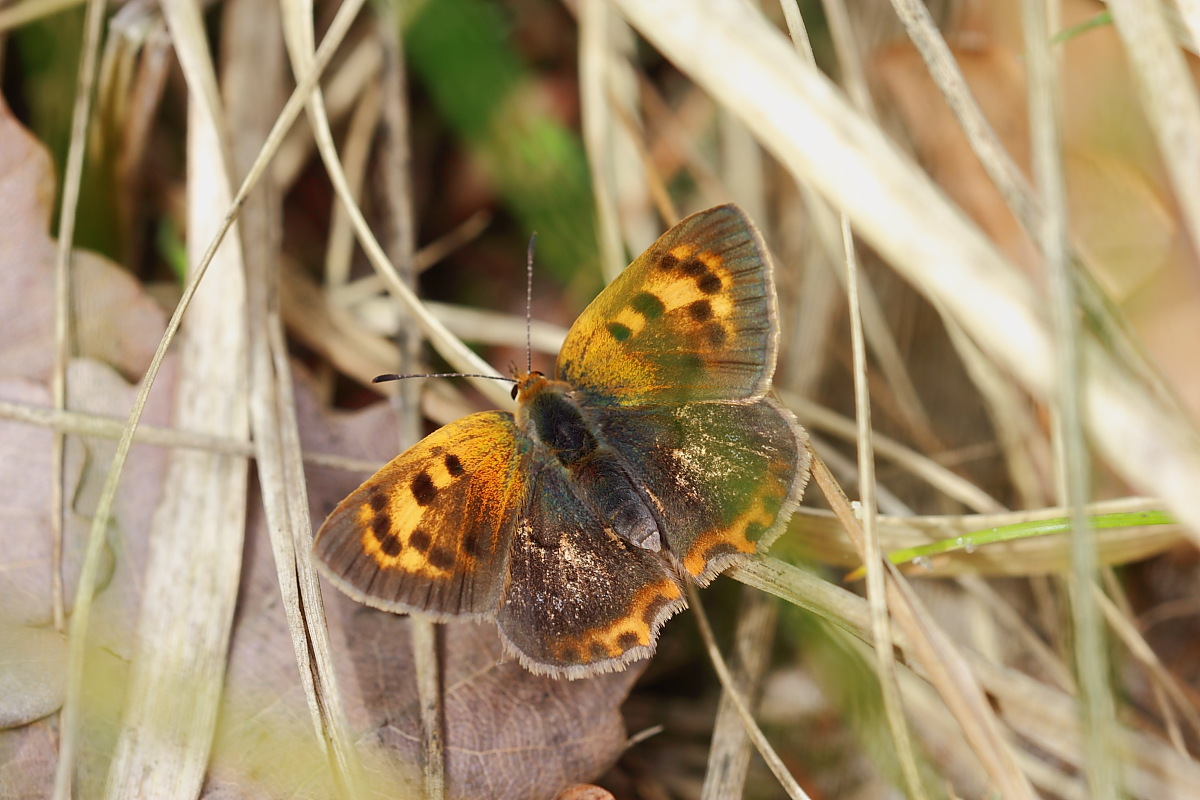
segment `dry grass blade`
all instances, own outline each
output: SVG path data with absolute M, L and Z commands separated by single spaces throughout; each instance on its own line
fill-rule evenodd
M 70 627 L 71 646 L 62 724 L 63 735 L 55 781 L 54 795 L 57 800 L 66 800 L 70 795 L 71 779 L 77 747 L 87 634 L 91 607 L 107 527 L 111 519 L 117 487 L 132 445 L 134 433 L 169 346 L 178 331 L 183 315 L 190 305 L 225 235 L 232 225 L 239 207 L 261 173 L 267 159 L 260 157 L 239 189 L 203 255 L 195 263 L 194 270 L 169 321 L 140 387 L 116 450 L 98 501 L 87 540 Z M 312 89 L 361 5 L 360 0 L 348 0 L 340 9 L 318 51 L 312 68 L 299 83 L 271 131 L 264 152 L 272 152 L 302 108 L 303 99 Z M 215 99 L 215 85 L 195 87 Z M 215 100 L 210 100 L 209 107 L 215 107 Z M 182 50 L 181 57 L 190 51 Z
M 386 56 L 384 60 L 384 116 L 386 120 L 381 139 L 383 173 L 380 182 L 385 201 L 388 253 L 405 284 L 415 295 L 417 286 L 416 239 L 412 183 L 409 169 L 412 159 L 409 143 L 408 95 L 404 48 L 401 37 L 402 19 L 400 2 L 385 2 L 378 5 L 378 20 Z M 422 733 L 422 760 L 425 800 L 442 800 L 446 793 L 445 718 L 442 665 L 439 656 L 438 642 L 440 626 L 430 620 L 413 618 L 411 622 L 412 646 Z M 398 449 L 402 451 L 416 443 L 421 434 L 420 387 L 417 381 L 401 382 L 396 395 L 400 430 Z M 415 373 L 420 356 L 421 336 L 415 321 L 406 315 L 397 331 L 401 355 L 395 366 L 402 373 Z
M 1049 29 L 1058 22 L 1057 6 L 1034 0 L 1025 0 L 1023 15 L 1029 73 L 1031 141 L 1035 181 L 1043 206 L 1039 238 L 1052 291 L 1052 318 L 1061 361 L 1055 408 L 1058 479 L 1061 499 L 1071 512 L 1071 608 L 1075 638 L 1075 659 L 1085 716 L 1085 751 L 1088 788 L 1099 798 L 1115 798 L 1120 795 L 1120 778 L 1113 743 L 1115 708 L 1108 680 L 1108 655 L 1102 622 L 1092 590 L 1095 583 L 1097 561 L 1092 527 L 1084 511 L 1091 487 L 1090 465 L 1083 430 L 1082 362 L 1078 344 L 1080 337 L 1074 281 L 1069 260 L 1065 178 L 1062 161 L 1059 63 L 1051 50 Z
M 1141 98 L 1155 132 L 1182 214 L 1183 221 L 1190 233 L 1193 244 L 1200 244 L 1200 189 L 1194 177 L 1200 172 L 1200 100 L 1184 59 L 1173 39 L 1164 11 L 1165 2 L 1144 4 L 1133 0 L 1109 0 L 1108 4 L 1117 30 L 1122 39 L 1134 74 L 1140 85 Z
M 356 200 L 360 197 L 369 161 L 373 139 L 380 120 L 383 104 L 382 89 L 374 83 L 367 87 L 353 111 L 346 134 L 343 162 L 349 178 L 348 183 Z M 326 290 L 332 294 L 345 285 L 349 277 L 354 249 L 354 234 L 348 215 L 342 205 L 335 205 L 326 248 L 325 267 L 324 273 Z
M 71 352 L 71 274 L 70 267 L 88 127 L 96 78 L 101 29 L 104 17 L 104 3 L 92 2 L 88 7 L 84 27 L 84 55 L 80 62 L 72 115 L 72 128 L 64 178 L 59 228 L 55 257 L 55 291 L 54 314 L 55 356 L 51 386 L 53 407 L 57 410 L 65 410 L 67 395 L 66 371 Z M 62 578 L 63 514 L 63 494 L 65 438 L 60 432 L 54 438 L 52 455 L 51 534 L 53 540 L 52 591 L 53 618 L 56 629 L 62 631 L 65 627 L 65 608 Z
M 918 0 L 892 0 L 892 4 L 926 65 L 930 74 L 947 102 L 989 177 L 1017 219 L 1027 231 L 1035 232 L 1038 211 L 1031 189 L 1020 170 L 998 140 L 993 129 L 984 116 L 947 44 L 938 30 L 926 5 Z
M 753 703 L 760 693 L 762 681 L 768 667 L 778 616 L 778 602 L 766 594 L 747 588 L 743 592 L 738 617 L 734 648 L 735 655 L 732 670 L 736 690 Z M 734 700 L 723 693 L 715 718 L 705 777 L 700 796 L 701 800 L 719 800 L 723 798 L 743 796 L 752 744 L 746 733 Z
M 164 494 L 152 526 L 145 592 L 138 622 L 137 644 L 122 722 L 106 788 L 106 797 L 156 796 L 183 797 L 200 793 L 215 729 L 239 579 L 247 495 L 246 460 L 179 450 L 171 455 Z M 208 281 L 195 295 L 190 324 L 182 337 L 177 419 L 181 426 L 235 438 L 248 438 L 244 276 L 238 230 L 235 226 L 213 258 Z M 186 4 L 171 4 L 166 10 L 167 21 L 190 87 L 188 197 L 191 263 L 197 263 L 231 199 L 230 175 L 220 132 L 225 128 L 224 115 L 215 91 L 215 74 L 198 9 Z
M 618 144 L 628 144 L 617 140 L 624 135 L 620 127 L 613 124 L 614 115 L 605 111 L 610 99 L 610 75 L 620 63 L 608 41 L 616 21 L 603 0 L 583 0 L 579 6 L 580 53 L 579 62 L 582 111 L 582 130 L 588 156 L 597 211 L 599 249 L 602 267 L 606 280 L 610 280 L 623 269 L 626 262 L 619 222 L 619 202 L 616 183 Z
M 767 740 L 754 718 L 753 714 L 718 647 L 695 585 L 689 582 L 687 586 L 689 604 L 696 619 L 711 662 L 717 672 L 723 688 L 723 697 L 727 697 L 735 708 L 749 737 L 783 788 L 791 798 L 809 798 L 808 794 L 801 788 Z
M 52 399 L 55 410 L 66 409 L 66 376 L 67 360 L 70 354 L 70 259 L 93 92 L 99 56 L 105 3 L 93 0 L 88 5 L 84 28 L 84 38 L 74 105 L 67 169 L 64 179 L 60 226 L 55 263 L 55 360 L 52 381 Z M 81 700 L 80 692 L 89 608 L 86 598 L 71 620 L 71 655 L 69 667 L 67 698 L 64 704 L 60 734 L 60 758 L 55 777 L 54 796 L 63 800 L 71 793 Z M 65 608 L 62 575 L 63 521 L 63 471 L 65 440 L 61 434 L 55 434 L 52 455 L 52 600 L 55 625 L 60 631 L 65 625 Z M 100 543 L 98 532 L 90 542 L 80 583 L 85 586 L 88 573 L 94 578 Z M 13 13 L 7 23 L 15 25 L 26 20 Z
M 372 265 L 393 294 L 400 300 L 436 350 L 458 371 L 474 374 L 496 374 L 495 370 L 446 329 L 425 307 L 400 277 L 371 230 L 353 196 L 340 163 L 319 92 L 315 92 L 309 102 L 309 117 L 322 159 L 339 199 L 349 214 L 359 241 Z M 289 55 L 298 74 L 308 70 L 312 55 L 311 17 L 296 13 L 285 15 L 285 32 L 289 46 Z M 493 380 L 472 379 L 481 392 L 503 407 L 512 401 L 507 389 Z
M 445 796 L 446 784 L 443 731 L 444 715 L 441 673 L 437 656 L 438 650 L 437 644 L 439 625 L 427 619 L 413 618 L 410 624 L 422 728 L 423 800 L 441 800 Z
M 1000 733 L 998 722 L 977 683 L 957 649 L 944 632 L 939 629 L 905 581 L 890 563 L 885 562 L 888 606 L 899 629 L 905 633 L 915 659 L 919 663 L 962 729 L 964 735 L 992 781 L 1004 797 L 1033 798 L 1032 790 L 1025 775 L 1019 768 L 1011 745 Z M 814 455 L 812 474 L 847 531 L 860 548 L 863 535 L 845 497 L 822 461 Z
M 46 408 L 0 400 L 0 419 L 8 419 L 42 427 L 52 428 L 68 433 L 115 440 L 120 438 L 124 429 L 124 421 L 113 418 L 68 411 L 59 412 Z M 253 443 L 244 440 L 149 425 L 139 425 L 133 439 L 135 443 L 160 445 L 175 448 L 186 448 L 233 456 L 253 457 L 255 452 Z M 379 461 L 353 458 L 321 453 L 305 453 L 302 457 L 304 462 L 362 474 L 370 474 L 383 465 Z
M 269 181 L 247 199 L 242 223 L 255 229 L 247 245 L 252 386 L 250 409 L 255 434 L 256 456 L 267 526 L 295 657 L 320 746 L 326 757 L 335 788 L 350 797 L 363 787 L 361 768 L 347 732 L 318 585 L 308 555 L 312 539 L 304 472 L 299 467 L 299 434 L 291 389 L 293 380 L 276 299 L 281 270 L 279 224 L 281 206 L 277 187 Z M 239 116 L 233 154 L 240 170 L 247 170 L 258 156 L 258 140 L 267 133 L 284 77 L 283 47 L 278 15 L 252 1 L 227 4 L 228 88 L 232 111 Z M 251 90 L 252 86 L 266 86 L 266 92 Z
M 928 795 L 922 783 L 912 740 L 902 706 L 893 650 L 890 646 L 891 630 L 885 587 L 885 568 L 878 535 L 878 516 L 869 388 L 867 380 L 866 351 L 859 298 L 859 269 L 851 229 L 844 215 L 842 223 L 852 345 L 860 506 L 862 537 L 853 539 L 867 568 L 867 593 L 871 612 L 873 647 L 885 713 L 896 749 L 907 792 L 911 798 L 924 798 Z

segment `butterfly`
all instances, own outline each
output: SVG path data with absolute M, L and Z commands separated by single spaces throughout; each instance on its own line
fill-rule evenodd
M 441 621 L 453 618 L 494 619 L 506 650 L 534 673 L 574 679 L 620 669 L 653 653 L 662 624 L 685 606 L 684 580 L 706 585 L 722 570 L 771 544 L 798 505 L 808 476 L 807 436 L 790 411 L 769 395 L 780 335 L 772 262 L 759 231 L 739 208 L 728 204 L 694 214 L 672 227 L 597 296 L 569 329 L 552 378 L 534 370 L 513 375 L 517 413 L 485 410 L 444 426 L 396 457 L 340 503 L 321 526 L 313 544 L 316 560 L 332 583 L 355 600 L 392 612 L 423 614 Z

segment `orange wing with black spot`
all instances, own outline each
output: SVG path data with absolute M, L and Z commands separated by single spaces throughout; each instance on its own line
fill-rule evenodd
M 314 552 L 326 575 L 343 591 L 360 602 L 392 612 L 424 612 L 436 617 L 493 615 L 500 603 L 517 516 L 525 503 L 528 479 L 524 469 L 524 441 L 511 414 L 494 411 L 474 414 L 439 429 L 391 461 L 339 504 L 322 526 L 315 539 Z
M 629 266 L 586 308 L 570 329 L 557 361 L 557 376 L 587 393 L 590 402 L 626 406 L 697 401 L 741 400 L 761 397 L 768 391 L 775 366 L 778 332 L 773 270 L 769 254 L 757 229 L 736 206 L 725 205 L 694 214 L 669 230 Z

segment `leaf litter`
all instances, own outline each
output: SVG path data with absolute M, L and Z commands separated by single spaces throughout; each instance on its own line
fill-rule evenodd
M 601 773 L 624 750 L 626 739 L 619 708 L 639 670 L 569 683 L 532 675 L 504 656 L 492 624 L 455 623 L 442 626 L 449 797 L 546 797 Z M 49 512 L 51 431 L 0 418 L 0 537 L 5 542 L 0 569 L 0 798 L 48 795 L 53 778 L 57 744 L 56 719 L 65 678 L 65 638 L 51 626 Z M 332 790 L 311 727 L 282 608 L 260 504 L 252 497 L 245 561 L 216 740 L 203 797 L 327 797 Z M 0 105 L 0 357 L 0 400 L 46 407 L 53 348 L 53 243 L 48 234 L 53 183 L 48 156 Z M 139 608 L 152 599 L 141 592 L 150 520 L 162 489 L 166 448 L 136 444 L 119 490 L 93 613 L 81 787 L 98 793 L 118 722 Z M 382 792 L 414 791 L 420 735 L 406 618 L 362 608 L 330 588 L 325 593 L 331 632 L 338 646 L 338 670 L 353 726 Z M 125 271 L 98 255 L 78 252 L 74 260 L 78 353 L 68 366 L 69 408 L 123 420 L 136 391 L 127 379 L 142 374 L 164 326 L 165 313 Z M 384 403 L 356 413 L 330 415 L 321 410 L 306 380 L 295 386 L 305 450 L 386 461 L 397 438 L 393 413 Z M 64 574 L 68 610 L 91 513 L 115 446 L 112 441 L 69 436 L 66 460 Z M 314 519 L 321 519 L 363 476 L 314 466 L 308 482 Z M 170 361 L 153 391 L 144 422 L 169 425 L 174 379 Z

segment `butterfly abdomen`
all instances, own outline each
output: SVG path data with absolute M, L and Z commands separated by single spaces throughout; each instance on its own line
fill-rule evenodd
M 625 469 L 619 456 L 608 447 L 601 447 L 590 457 L 570 470 L 572 487 L 578 497 L 594 509 L 597 515 L 619 536 L 634 545 L 655 552 L 662 550 L 662 540 L 657 522 Z

